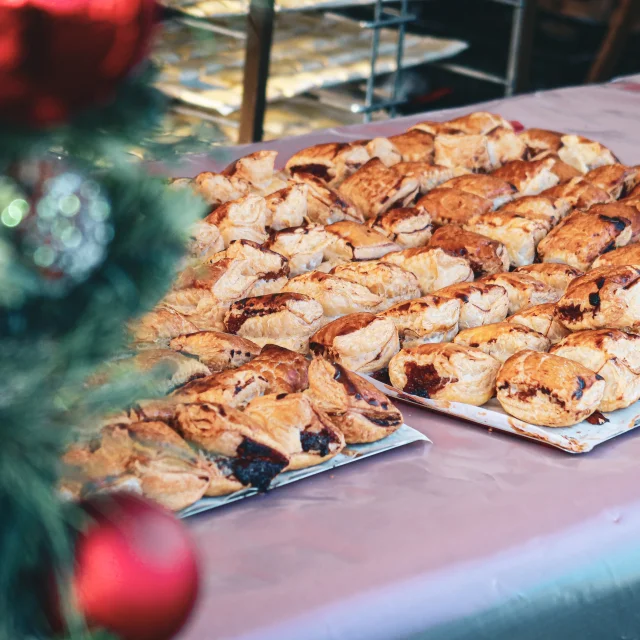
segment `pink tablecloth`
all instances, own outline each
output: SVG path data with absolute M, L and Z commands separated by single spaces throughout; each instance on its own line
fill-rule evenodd
M 585 613 L 601 591 L 621 594 L 640 574 L 640 563 L 634 555 L 640 533 L 640 431 L 618 438 L 587 455 L 575 456 L 402 404 L 407 423 L 429 435 L 434 445 L 417 444 L 195 518 L 188 522 L 202 553 L 203 594 L 183 640 L 389 640 L 418 637 L 498 638 L 472 622 L 486 611 L 503 610 L 502 618 L 514 614 L 512 604 L 532 602 L 550 594 L 555 607 L 583 601 Z M 609 145 L 625 163 L 640 162 L 640 86 L 631 78 L 617 84 L 565 89 L 493 102 L 485 106 L 526 125 L 580 133 Z M 281 164 L 291 152 L 315 142 L 398 133 L 424 116 L 328 131 L 268 144 L 281 152 Z M 554 630 L 553 613 L 539 638 L 606 638 L 596 633 Z M 185 175 L 213 167 L 211 159 L 191 158 L 179 172 Z M 440 630 L 457 620 L 468 620 L 469 633 L 443 634 Z M 428 114 L 429 118 L 444 119 L 470 110 Z M 606 639 L 639 636 L 613 629 Z M 558 586 L 576 574 L 584 576 L 566 588 Z M 230 150 L 230 157 L 247 153 L 247 147 Z M 611 620 L 622 620 L 626 611 L 617 611 Z

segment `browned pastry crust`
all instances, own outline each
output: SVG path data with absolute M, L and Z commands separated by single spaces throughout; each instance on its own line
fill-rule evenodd
M 379 258 L 392 251 L 400 250 L 401 247 L 393 242 L 386 236 L 364 225 L 349 221 L 341 221 L 325 227 L 328 237 L 328 244 L 325 250 L 325 259 L 335 262 L 357 260 L 373 260 Z
M 640 168 L 627 166 L 617 163 L 606 165 L 594 169 L 590 171 L 584 176 L 585 180 L 597 187 L 606 191 L 613 200 L 617 200 L 625 196 L 632 191 L 637 184 L 640 177 Z
M 503 180 L 512 185 L 521 196 L 527 196 L 536 195 L 547 189 L 556 185 L 560 179 L 552 172 L 553 160 L 548 158 L 543 159 L 528 161 L 517 160 L 510 162 L 495 170 L 492 175 Z
M 630 243 L 637 242 L 640 238 L 640 210 L 634 206 L 628 205 L 624 202 L 614 202 L 606 204 L 594 205 L 586 212 L 590 214 L 597 214 L 607 216 L 613 218 L 623 218 L 628 220 L 631 224 L 631 236 Z
M 550 170 L 558 179 L 558 184 L 561 185 L 566 183 L 575 178 L 584 176 L 581 172 L 574 167 L 561 160 L 558 155 L 550 151 L 546 152 L 543 152 L 531 159 L 537 161 L 550 160 Z
M 374 220 L 370 221 L 373 229 L 383 234 L 403 248 L 411 248 L 425 245 L 431 237 L 433 228 L 430 215 L 420 207 L 403 207 L 390 210 L 377 216 Z
M 202 172 L 195 177 L 192 182 L 192 186 L 197 193 L 206 200 L 208 204 L 217 207 L 228 202 L 236 200 L 248 194 L 250 188 L 247 182 L 240 180 L 236 180 L 232 181 L 229 177 L 220 174 L 208 172 Z
M 563 199 L 572 207 L 580 209 L 588 209 L 595 204 L 611 202 L 611 198 L 607 192 L 600 188 L 586 181 L 584 178 L 577 177 L 564 184 L 558 185 L 542 192 L 542 195 L 558 199 Z
M 309 367 L 309 388 L 306 393 L 315 408 L 325 413 L 336 427 L 343 433 L 348 444 L 364 443 L 377 441 L 395 432 L 402 424 L 403 416 L 387 397 L 369 382 L 357 374 L 349 371 L 340 365 L 331 363 L 321 358 L 314 358 Z
M 224 330 L 223 320 L 225 312 L 230 305 L 230 301 L 217 298 L 211 291 L 204 288 L 191 287 L 183 289 L 169 291 L 158 306 L 169 308 L 179 313 L 193 324 L 199 331 L 218 330 Z
M 602 255 L 593 263 L 592 268 L 619 266 L 632 265 L 640 267 L 640 243 L 633 243 Z
M 532 128 L 524 131 L 519 135 L 526 146 L 529 157 L 533 157 L 543 152 L 550 151 L 556 154 L 562 145 L 561 139 L 563 134 L 558 132 L 536 128 Z
M 222 204 L 205 218 L 205 222 L 216 225 L 219 229 L 226 247 L 234 240 L 246 239 L 261 243 L 267 239 L 266 224 L 271 214 L 263 197 L 258 195 L 250 194 L 238 199 Z
M 554 355 L 530 351 L 523 351 L 509 358 L 502 367 L 497 379 L 497 397 L 504 410 L 511 415 L 529 423 L 551 427 L 564 427 L 579 423 L 594 412 L 602 399 L 605 385 L 603 378 L 579 363 Z
M 480 111 L 470 113 L 466 115 L 444 122 L 425 121 L 414 125 L 411 129 L 415 129 L 435 135 L 443 133 L 476 134 L 487 134 L 499 127 L 503 127 L 508 129 L 512 129 L 512 125 L 500 115 Z
M 455 177 L 442 184 L 442 188 L 452 188 L 479 196 L 492 201 L 493 208 L 497 208 L 512 200 L 516 191 L 515 187 L 511 184 L 499 178 L 492 175 L 472 174 Z
M 416 202 L 416 207 L 424 210 L 430 215 L 434 225 L 439 226 L 451 223 L 463 224 L 468 221 L 471 217 L 485 213 L 493 209 L 491 200 L 463 191 L 456 189 L 437 188 L 423 196 Z
M 373 218 L 397 204 L 404 206 L 413 201 L 418 193 L 419 183 L 416 177 L 404 175 L 393 167 L 389 168 L 378 158 L 372 158 L 351 176 L 343 181 L 339 188 L 339 193 L 355 205 L 365 218 Z
M 274 166 L 277 152 L 272 150 L 259 150 L 236 160 L 229 165 L 222 171 L 222 175 L 226 176 L 234 183 L 243 182 L 247 183 L 257 190 L 260 191 L 268 187 L 272 180 L 274 171 Z
M 535 196 L 527 196 L 521 197 L 501 207 L 500 212 L 509 211 L 522 214 L 529 218 L 533 216 L 546 221 L 551 228 L 556 225 L 569 213 L 571 208 L 568 202 L 561 199 L 556 199 L 546 196 L 539 195 Z
M 453 168 L 461 168 L 475 172 L 483 172 L 490 171 L 494 168 L 489 149 L 489 140 L 486 135 L 478 134 L 437 134 L 434 141 L 434 160 L 436 164 Z
M 481 326 L 503 321 L 507 315 L 509 307 L 509 298 L 505 288 L 501 286 L 480 281 L 457 284 L 440 289 L 437 293 L 438 297 L 449 298 L 459 300 L 461 304 L 460 313 L 458 324 L 460 330 Z
M 535 306 L 508 317 L 507 322 L 519 324 L 530 328 L 548 338 L 551 344 L 556 344 L 570 332 L 556 318 L 554 302 Z
M 557 305 L 556 314 L 560 322 L 572 331 L 603 328 L 634 329 L 640 328 L 640 267 L 629 266 L 595 268 L 585 275 L 573 281 Z
M 308 370 L 309 362 L 303 355 L 288 349 L 272 344 L 267 344 L 262 349 L 260 354 L 250 362 L 242 366 L 243 369 L 253 371 L 266 379 L 268 384 L 266 392 L 270 394 L 293 393 L 303 391 L 308 387 Z
M 176 351 L 195 357 L 207 366 L 212 373 L 218 372 L 239 367 L 249 361 L 260 353 L 260 347 L 249 340 L 238 336 L 220 332 L 209 331 L 177 336 L 170 341 L 169 346 Z
M 330 224 L 343 220 L 353 220 L 357 222 L 364 222 L 363 214 L 352 203 L 336 190 L 323 182 L 323 180 L 311 174 L 303 172 L 293 173 L 293 181 L 306 184 L 308 188 L 307 195 L 307 217 L 310 222 L 321 224 Z
M 561 137 L 562 147 L 558 150 L 558 154 L 561 160 L 574 167 L 583 173 L 604 165 L 613 164 L 618 161 L 614 154 L 602 144 L 577 135 L 565 135 Z
M 302 225 L 307 217 L 308 204 L 308 195 L 309 185 L 302 183 L 290 183 L 285 187 L 269 194 L 265 198 L 267 208 L 269 209 L 270 215 L 267 221 L 267 226 L 274 230 L 279 230 Z
M 429 247 L 438 247 L 447 252 L 464 258 L 468 260 L 474 273 L 475 277 L 479 277 L 508 270 L 509 266 L 509 258 L 507 250 L 503 244 L 485 236 L 465 230 L 457 225 L 450 224 L 441 227 L 435 231 L 429 243 Z
M 135 343 L 150 343 L 173 338 L 179 335 L 183 335 L 197 332 L 198 328 L 191 322 L 179 313 L 171 308 L 161 306 L 149 312 L 131 323 L 129 327 L 130 332 Z
M 323 260 L 324 251 L 328 244 L 328 238 L 324 226 L 315 224 L 286 229 L 271 233 L 264 246 L 284 256 L 289 260 L 290 274 L 293 277 L 317 268 Z
M 563 295 L 570 283 L 578 277 L 584 275 L 584 271 L 568 265 L 559 263 L 538 263 L 515 268 L 515 273 L 524 273 L 552 287 L 557 293 L 559 297 Z
M 457 175 L 461 170 L 425 162 L 399 162 L 393 167 L 396 172 L 404 176 L 415 178 L 418 182 L 418 187 L 419 193 L 423 194 L 437 187 Z
M 389 136 L 389 140 L 396 148 L 405 162 L 432 162 L 434 155 L 434 136 L 421 130 L 413 129 L 404 133 L 393 136 Z
M 626 245 L 630 240 L 632 231 L 630 222 L 627 218 L 612 217 L 595 213 L 586 213 L 578 211 L 574 211 L 549 233 L 538 245 L 538 253 L 541 260 L 545 262 L 561 262 L 585 271 L 589 269 L 594 261 L 601 255 L 618 247 Z
M 366 149 L 371 158 L 379 158 L 386 166 L 390 167 L 402 161 L 402 157 L 399 151 L 393 143 L 388 138 L 382 137 L 378 137 L 371 140 L 366 143 Z
M 502 287 L 506 290 L 509 297 L 509 306 L 508 313 L 511 315 L 540 304 L 557 302 L 559 296 L 556 290 L 551 287 L 527 274 L 526 273 L 504 273 L 491 275 L 482 278 L 481 282 L 498 285 Z
M 480 350 L 450 343 L 426 344 L 401 350 L 392 360 L 389 366 L 389 377 L 393 386 L 407 393 L 430 399 L 464 403 L 479 406 L 488 401 L 494 394 L 496 377 L 501 363 Z
M 210 292 L 219 300 L 230 301 L 246 294 L 256 282 L 261 272 L 256 273 L 249 262 L 245 258 L 228 257 L 224 256 L 216 256 L 211 259 L 217 260 L 211 264 L 200 264 L 192 267 L 188 267 L 179 273 L 174 284 L 174 290 L 189 289 L 199 289 Z M 252 244 L 256 249 L 256 253 L 260 251 L 259 245 Z M 242 243 L 237 246 L 242 248 Z
M 522 159 L 526 153 L 526 147 L 524 143 L 509 124 L 509 127 L 500 126 L 487 134 L 487 144 L 492 168 L 497 168 L 506 163 Z
M 261 424 L 283 448 L 289 456 L 290 462 L 286 470 L 296 470 L 323 463 L 337 455 L 345 447 L 345 441 L 342 433 L 323 412 L 314 407 L 306 395 L 298 393 L 290 394 L 271 394 L 256 399 L 246 408 L 245 413 Z
M 224 250 L 224 241 L 219 230 L 216 226 L 205 221 L 199 221 L 192 226 L 190 230 L 190 239 L 188 247 L 189 256 L 197 260 L 204 260 L 208 255 Z

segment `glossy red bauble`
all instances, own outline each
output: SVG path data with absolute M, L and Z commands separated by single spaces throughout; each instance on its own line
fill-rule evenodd
M 119 82 L 147 53 L 156 15 L 155 0 L 0 0 L 0 123 L 10 122 L 35 126 L 62 122 L 81 109 L 108 101 L 112 97 Z

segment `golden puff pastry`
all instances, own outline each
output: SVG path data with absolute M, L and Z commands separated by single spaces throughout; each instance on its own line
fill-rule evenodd
M 550 227 L 556 226 L 571 210 L 569 203 L 561 199 L 557 199 L 545 196 L 538 195 L 536 196 L 527 196 L 521 197 L 501 207 L 500 211 L 503 212 L 507 211 L 522 214 L 526 217 L 535 217 L 546 221 Z
M 433 235 L 429 243 L 429 247 L 437 247 L 453 255 L 459 256 L 468 260 L 475 277 L 479 277 L 508 270 L 510 264 L 507 249 L 502 243 L 485 236 L 465 230 L 457 225 L 450 224 L 438 228 Z
M 236 160 L 222 171 L 222 175 L 226 176 L 234 183 L 246 183 L 258 191 L 262 191 L 267 188 L 273 179 L 275 159 L 277 155 L 277 151 L 267 150 L 259 150 Z
M 232 304 L 224 319 L 224 324 L 227 331 L 249 339 L 260 346 L 271 343 L 302 353 L 308 352 L 308 339 L 325 322 L 322 305 L 312 297 L 289 290 L 285 292 L 243 299 Z M 297 280 L 293 279 L 289 284 Z
M 425 344 L 401 350 L 389 363 L 389 375 L 392 386 L 409 394 L 436 400 L 458 402 L 479 406 L 485 403 L 494 395 L 496 377 L 500 368 L 500 362 L 478 349 L 450 343 Z
M 444 133 L 473 134 L 487 134 L 499 127 L 503 127 L 508 129 L 512 129 L 512 125 L 500 115 L 489 113 L 491 112 L 478 111 L 444 122 L 427 121 L 416 124 L 410 129 L 423 131 L 433 135 Z
M 550 340 L 543 335 L 523 325 L 506 322 L 497 323 L 463 330 L 452 341 L 456 344 L 476 348 L 504 363 L 510 356 L 525 350 L 547 352 L 551 345 Z
M 252 359 L 260 353 L 260 347 L 247 339 L 231 334 L 213 331 L 205 331 L 174 337 L 169 344 L 170 348 L 186 355 L 195 357 L 209 368 L 212 373 L 218 372 L 239 367 Z
M 329 274 L 316 271 L 311 273 L 303 274 L 291 279 L 283 290 L 287 292 L 293 292 L 311 297 L 320 304 L 326 317 L 332 319 L 347 314 L 365 311 L 374 312 L 381 308 L 384 302 L 380 296 L 373 293 L 363 285 Z
M 596 259 L 601 255 L 618 247 L 626 245 L 631 238 L 632 230 L 630 221 L 624 218 L 574 211 L 549 233 L 540 243 L 538 247 L 539 258 L 544 262 L 550 262 L 563 263 L 584 271 L 588 270 Z
M 562 146 L 558 151 L 558 155 L 561 160 L 574 167 L 582 173 L 585 173 L 601 166 L 618 163 L 617 159 L 611 151 L 601 144 L 578 135 L 564 135 L 561 139 Z
M 547 427 L 566 427 L 579 423 L 593 413 L 601 402 L 604 393 L 605 383 L 602 377 L 577 362 L 554 355 L 532 351 L 522 351 L 506 361 L 500 370 L 497 380 L 497 399 L 507 413 L 526 422 Z
M 266 226 L 270 213 L 265 200 L 262 196 L 250 194 L 233 201 L 223 204 L 206 217 L 205 221 L 218 227 L 223 238 L 226 248 L 233 240 L 246 239 L 261 243 L 267 239 Z
M 362 373 L 371 373 L 387 367 L 390 359 L 400 350 L 398 332 L 394 323 L 388 318 L 367 313 L 356 313 L 341 317 L 324 326 L 310 338 L 310 349 L 312 353 L 338 363 L 350 370 Z
M 273 344 L 266 344 L 256 358 L 241 367 L 245 370 L 253 371 L 268 381 L 267 394 L 293 393 L 305 390 L 308 386 L 308 361 L 304 355 Z
M 555 344 L 570 333 L 556 318 L 555 307 L 555 302 L 538 305 L 530 308 L 508 317 L 507 322 L 515 323 L 529 328 L 543 335 L 548 338 L 551 344 Z
M 405 206 L 414 200 L 418 193 L 419 185 L 418 179 L 409 175 L 405 175 L 393 167 L 386 167 L 379 158 L 373 158 L 347 179 L 343 181 L 339 188 L 339 193 L 350 202 L 364 215 L 365 219 L 373 218 L 396 205 Z
M 309 388 L 305 393 L 315 408 L 325 413 L 334 425 L 343 433 L 347 444 L 354 444 L 378 441 L 393 433 L 402 425 L 403 419 L 402 414 L 391 402 L 387 396 L 362 377 L 338 364 L 333 364 L 322 358 L 314 358 L 309 366 Z
M 459 300 L 438 295 L 427 295 L 420 298 L 396 304 L 378 315 L 381 317 L 390 319 L 396 326 L 402 347 L 414 346 L 422 343 L 443 342 L 450 341 L 457 333 L 461 304 Z
M 584 176 L 585 180 L 597 187 L 606 191 L 613 200 L 617 200 L 631 192 L 638 183 L 640 176 L 640 168 L 627 166 L 617 163 L 598 167 L 590 171 Z
M 358 222 L 364 222 L 364 217 L 351 202 L 346 199 L 337 191 L 323 182 L 320 178 L 308 173 L 295 173 L 292 178 L 296 182 L 307 185 L 307 218 L 309 222 L 326 225 L 343 220 L 352 220 Z
M 426 132 L 417 129 L 413 129 L 404 133 L 388 137 L 388 139 L 394 146 L 396 150 L 400 153 L 402 161 L 409 162 L 432 162 L 434 155 L 434 136 Z
M 507 182 L 492 175 L 474 174 L 464 175 L 453 178 L 442 184 L 442 188 L 452 188 L 479 196 L 491 201 L 494 209 L 496 209 L 512 200 L 516 191 L 515 187 Z
M 402 156 L 400 152 L 393 142 L 389 138 L 379 137 L 371 140 L 366 143 L 366 149 L 371 159 L 372 158 L 379 158 L 388 168 L 402 161 Z
M 265 197 L 266 204 L 270 214 L 267 221 L 267 226 L 274 230 L 279 230 L 287 228 L 296 227 L 302 225 L 307 217 L 308 203 L 308 195 L 309 185 L 302 183 L 292 183 L 287 186 L 271 193 Z
M 192 182 L 192 186 L 196 192 L 209 204 L 216 207 L 231 201 L 241 198 L 249 193 L 250 187 L 248 183 L 244 181 L 233 181 L 228 177 L 221 174 L 208 172 L 202 172 L 195 177 Z
M 413 248 L 427 244 L 432 235 L 433 228 L 430 215 L 420 207 L 402 207 L 390 210 L 379 215 L 371 221 L 372 228 L 383 234 L 402 248 Z
M 478 282 L 456 284 L 440 289 L 437 293 L 438 297 L 451 298 L 460 301 L 461 305 L 458 326 L 460 330 L 486 325 L 503 321 L 507 316 L 509 305 L 509 297 L 505 288 L 498 285 L 477 281 Z
M 626 219 L 630 222 L 631 228 L 631 238 L 628 243 L 638 242 L 640 239 L 640 210 L 635 206 L 629 205 L 625 202 L 613 202 L 605 204 L 597 204 L 588 209 L 586 213 L 593 214 L 598 214 L 614 218 L 621 218 Z
M 189 403 L 218 402 L 241 410 L 253 399 L 267 392 L 268 384 L 267 380 L 253 371 L 237 368 L 224 371 L 190 382 L 175 390 L 172 395 L 176 402 Z
M 216 261 L 210 264 L 202 264 L 187 268 L 179 273 L 174 284 L 174 290 L 197 289 L 209 292 L 217 299 L 223 301 L 232 301 L 247 294 L 257 281 L 260 273 L 256 271 L 247 259 L 238 257 L 229 257 L 225 254 L 217 254 L 214 258 Z M 236 256 L 246 249 L 250 256 L 254 253 L 250 251 L 251 246 L 245 246 L 241 243 L 236 245 L 231 251 L 231 255 Z
M 556 199 L 562 199 L 572 207 L 585 210 L 596 204 L 611 202 L 611 198 L 606 191 L 588 182 L 582 177 L 576 177 L 563 184 L 553 187 L 542 192 L 542 195 Z
M 592 265 L 593 269 L 605 267 L 632 265 L 640 267 L 640 243 L 633 243 L 604 254 L 599 257 Z
M 188 253 L 190 257 L 196 260 L 204 260 L 207 256 L 224 250 L 224 241 L 218 227 L 205 221 L 199 221 L 192 226 L 190 230 L 190 238 L 188 246 Z
M 474 172 L 487 172 L 495 168 L 489 149 L 489 140 L 486 135 L 478 134 L 437 134 L 434 140 L 434 162 L 439 165 L 452 168 L 462 168 Z
M 508 314 L 512 315 L 519 312 L 540 304 L 557 302 L 559 298 L 557 291 L 548 285 L 534 278 L 527 274 L 514 272 L 512 273 L 506 273 L 496 274 L 482 278 L 480 282 L 498 285 L 505 289 L 509 298 L 509 305 Z
M 556 153 L 562 145 L 561 139 L 563 134 L 558 132 L 536 128 L 531 128 L 520 133 L 520 137 L 527 147 L 527 153 L 530 158 L 538 155 L 543 152 L 551 152 Z
M 416 208 L 423 209 L 430 215 L 434 225 L 439 226 L 451 223 L 463 224 L 474 216 L 489 212 L 492 208 L 491 200 L 463 191 L 451 188 L 437 188 L 420 198 L 416 204 Z
M 511 126 L 507 127 L 501 126 L 487 134 L 487 142 L 491 164 L 493 168 L 498 168 L 506 163 L 519 160 L 525 156 L 526 150 L 526 146 L 520 138 L 513 130 Z
M 510 264 L 515 267 L 531 264 L 535 260 L 537 247 L 540 242 L 547 234 L 550 227 L 544 219 L 530 218 L 520 213 L 497 211 L 474 217 L 465 223 L 464 228 L 468 231 L 483 235 L 503 244 L 506 248 L 509 258 Z
M 554 289 L 560 298 L 565 293 L 567 288 L 572 281 L 585 274 L 581 270 L 562 263 L 538 263 L 516 268 L 514 273 L 524 273 L 548 285 Z
M 198 331 L 224 331 L 224 315 L 231 304 L 231 300 L 217 298 L 209 289 L 202 287 L 188 287 L 181 289 L 169 291 L 160 303 L 160 307 L 171 309 L 176 312 L 195 326 Z
M 408 177 L 412 177 L 418 180 L 418 189 L 420 194 L 424 194 L 444 183 L 464 171 L 463 170 L 446 167 L 425 162 L 399 162 L 393 167 L 396 172 Z
M 275 476 L 288 466 L 290 461 L 287 453 L 279 442 L 270 435 L 269 430 L 250 416 L 239 410 L 218 403 L 178 404 L 174 421 L 175 428 L 184 439 L 201 449 L 209 455 L 227 456 L 228 460 L 228 467 L 236 478 L 244 485 L 251 485 L 261 490 L 266 490 Z
M 194 324 L 174 309 L 164 306 L 159 306 L 129 324 L 129 332 L 131 335 L 134 343 L 152 343 L 173 338 L 180 335 L 184 335 L 198 332 L 199 330 Z
M 291 394 L 271 394 L 254 399 L 245 409 L 245 413 L 261 424 L 288 454 L 290 461 L 286 470 L 296 470 L 320 464 L 336 456 L 345 447 L 345 441 L 342 433 L 323 412 L 314 407 L 306 395 L 299 393 Z
M 452 255 L 436 247 L 419 247 L 386 254 L 382 260 L 396 265 L 412 273 L 417 277 L 422 293 L 427 294 L 452 284 L 472 281 L 474 277 L 470 264 L 466 259 Z
M 323 260 L 325 250 L 328 245 L 329 240 L 324 226 L 316 224 L 309 225 L 286 229 L 271 233 L 264 246 L 288 258 L 291 278 L 312 270 L 318 267 Z
M 553 160 L 546 158 L 539 160 L 533 160 L 529 161 L 517 160 L 510 162 L 495 170 L 492 175 L 507 182 L 512 185 L 520 196 L 534 196 L 558 184 L 559 178 L 552 172 Z
M 324 254 L 325 261 L 334 262 L 370 260 L 380 258 L 389 252 L 399 250 L 400 246 L 391 241 L 388 237 L 364 225 L 349 221 L 341 221 L 325 227 L 327 233 L 328 241 Z
M 615 329 L 599 329 L 601 330 L 583 331 L 569 335 L 551 349 L 552 354 L 578 362 L 601 376 L 605 382 L 604 395 L 598 407 L 600 411 L 608 412 L 628 407 L 640 398 L 640 335 L 631 334 Z
M 346 280 L 365 286 L 373 293 L 381 297 L 383 302 L 378 309 L 385 309 L 400 301 L 416 298 L 421 295 L 421 289 L 417 278 L 413 273 L 391 263 L 380 261 L 367 261 L 369 262 L 346 263 L 335 266 L 330 273 Z
M 558 302 L 556 312 L 558 319 L 564 326 L 573 331 L 606 328 L 613 328 L 637 330 L 640 326 L 640 267 L 630 266 L 620 266 L 618 267 L 603 267 L 592 270 L 584 276 L 573 281 L 565 294 Z
M 302 150 L 293 155 L 286 163 L 285 168 L 292 175 L 303 173 L 314 175 L 323 181 L 335 187 L 362 166 L 371 158 L 364 145 L 356 143 L 323 143 Z

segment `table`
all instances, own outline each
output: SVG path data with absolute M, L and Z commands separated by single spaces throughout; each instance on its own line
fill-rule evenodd
M 433 445 L 418 443 L 186 521 L 201 551 L 203 587 L 199 605 L 181 640 L 604 640 L 640 638 L 640 431 L 626 435 L 578 457 L 401 403 L 406 422 L 431 437 Z M 563 89 L 480 104 L 522 124 L 584 134 L 609 145 L 624 163 L 640 162 L 640 75 L 607 85 Z M 264 145 L 282 151 L 281 165 L 293 151 L 315 142 L 393 134 L 428 116 L 415 117 L 322 132 Z M 186 174 L 212 168 L 212 159 L 191 157 L 182 170 Z M 429 118 L 446 119 L 472 110 L 468 108 L 428 114 Z M 230 149 L 226 160 L 243 154 L 256 146 Z

